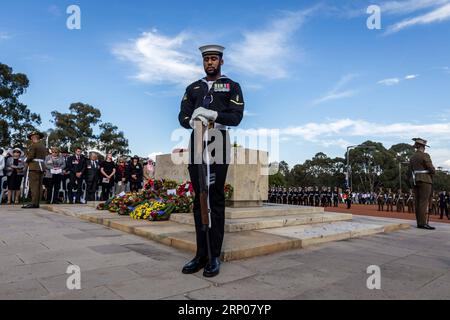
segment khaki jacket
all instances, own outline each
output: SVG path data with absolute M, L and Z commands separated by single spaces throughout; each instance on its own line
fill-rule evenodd
M 435 169 L 433 165 L 429 154 L 419 151 L 417 151 L 411 158 L 409 168 L 410 176 L 412 175 L 412 171 L 418 171 L 427 170 L 431 173 L 427 174 L 416 174 L 416 183 L 420 182 L 425 183 L 432 184 L 433 182 L 432 177 L 435 173 Z
M 43 170 L 41 170 L 40 164 L 33 160 L 38 159 L 44 161 L 44 160 L 48 154 L 48 152 L 46 148 L 41 141 L 37 143 L 33 143 L 28 150 L 27 156 L 27 160 L 28 166 L 30 171 L 40 171 L 44 172 L 46 168 L 45 167 L 45 163 L 43 162 L 41 163 L 42 167 Z

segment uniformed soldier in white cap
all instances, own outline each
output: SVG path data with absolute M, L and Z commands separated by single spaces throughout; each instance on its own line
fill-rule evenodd
M 230 157 L 230 140 L 226 127 L 239 125 L 243 117 L 244 109 L 244 101 L 240 85 L 221 73 L 221 68 L 224 62 L 223 57 L 224 47 L 217 45 L 207 45 L 200 48 L 203 58 L 203 63 L 206 77 L 195 82 L 188 86 L 181 103 L 181 109 L 179 115 L 179 123 L 186 129 L 194 129 L 194 120 L 201 120 L 206 127 L 213 125 L 214 129 L 208 131 L 208 136 L 212 136 L 209 131 L 215 131 L 215 136 L 222 137 L 222 148 L 217 148 L 218 143 L 214 140 L 215 148 L 214 161 L 209 167 L 208 178 L 214 177 L 209 187 L 209 206 L 211 210 L 211 227 L 209 231 L 210 245 L 212 260 L 208 261 L 206 233 L 202 227 L 200 199 L 199 198 L 200 178 L 198 166 L 194 163 L 193 144 L 193 133 L 191 137 L 191 147 L 189 169 L 191 179 L 195 192 L 194 211 L 197 245 L 197 252 L 195 258 L 184 266 L 182 272 L 188 274 L 197 272 L 204 268 L 203 276 L 212 277 L 219 273 L 220 265 L 220 257 L 224 234 L 225 212 L 225 201 L 224 188 Z

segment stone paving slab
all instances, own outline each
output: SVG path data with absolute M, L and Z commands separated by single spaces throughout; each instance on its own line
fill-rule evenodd
M 184 275 L 178 271 L 168 272 L 161 275 L 157 278 L 143 278 L 127 281 L 117 284 L 108 285 L 107 287 L 118 295 L 123 297 L 125 296 L 129 299 L 143 300 L 156 299 L 160 299 L 182 293 L 193 291 L 200 289 L 209 287 L 210 283 L 204 279 L 200 279 L 192 275 Z
M 49 292 L 36 280 L 31 279 L 27 280 L 5 283 L 0 285 L 0 300 L 24 300 L 37 299 L 44 296 L 48 295 Z

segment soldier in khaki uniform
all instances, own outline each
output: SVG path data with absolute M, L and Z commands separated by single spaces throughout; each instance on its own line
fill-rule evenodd
M 427 213 L 430 197 L 432 193 L 432 177 L 435 173 L 435 169 L 428 153 L 425 153 L 425 149 L 427 142 L 426 140 L 420 138 L 416 138 L 412 140 L 415 141 L 414 148 L 416 148 L 416 153 L 410 158 L 409 170 L 414 190 L 415 208 L 417 223 L 417 227 L 421 229 L 434 230 L 435 228 L 428 225 L 427 220 Z
M 43 177 L 45 169 L 45 165 L 44 160 L 48 153 L 46 148 L 40 140 L 45 136 L 40 132 L 34 131 L 27 136 L 32 142 L 32 143 L 28 150 L 27 157 L 28 168 L 29 184 L 31 192 L 32 199 L 32 203 L 24 206 L 21 208 L 28 209 L 35 208 L 39 208 L 39 206 L 42 190 Z

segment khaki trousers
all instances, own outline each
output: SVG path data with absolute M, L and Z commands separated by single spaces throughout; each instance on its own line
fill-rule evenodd
M 432 192 L 432 185 L 427 183 L 420 182 L 414 187 L 415 201 L 415 210 L 417 223 L 418 227 L 427 224 L 427 216 L 429 204 L 430 196 Z
M 32 200 L 32 204 L 38 206 L 39 206 L 40 201 L 42 193 L 43 177 L 44 176 L 43 172 L 39 171 L 30 171 L 29 174 L 29 185 L 31 193 Z

